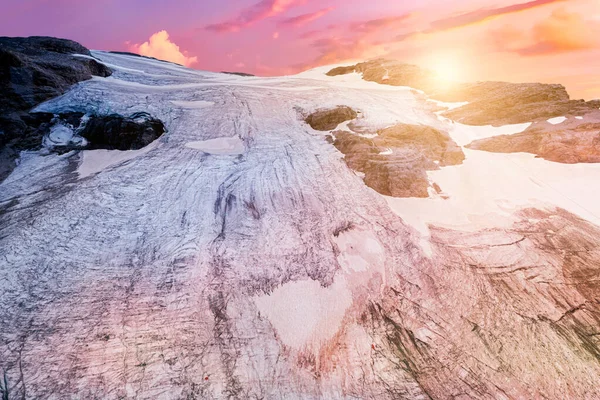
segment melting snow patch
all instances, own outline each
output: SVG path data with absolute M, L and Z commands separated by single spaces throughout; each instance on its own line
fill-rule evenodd
M 129 150 L 125 151 L 117 150 L 106 150 L 102 149 L 96 150 L 84 150 L 82 153 L 82 161 L 77 171 L 80 178 L 84 178 L 99 172 L 108 167 L 130 160 L 148 152 L 157 146 L 158 140 L 143 148 L 138 150 Z
M 255 302 L 259 311 L 269 319 L 284 344 L 296 349 L 301 349 L 305 346 L 310 345 L 317 347 L 322 343 L 330 339 L 338 332 L 346 311 L 352 303 L 352 295 L 343 276 L 338 275 L 331 286 L 325 288 L 318 281 L 308 280 L 287 283 L 274 290 L 271 294 L 255 298 Z
M 585 118 L 581 116 L 576 116 L 575 118 L 579 120 L 583 120 Z
M 561 123 L 567 120 L 567 118 L 563 116 L 564 117 L 557 117 L 546 120 L 551 124 L 556 125 Z
M 350 231 L 340 233 L 334 240 L 340 251 L 340 253 L 337 258 L 342 270 L 347 273 L 366 271 L 372 269 L 379 272 L 383 272 L 383 267 L 385 259 L 385 254 L 384 249 L 372 232 L 355 229 L 348 230 Z
M 238 135 L 231 137 L 227 137 L 211 139 L 203 141 L 188 142 L 185 146 L 189 148 L 200 150 L 206 153 L 211 154 L 235 155 L 244 153 L 245 149 L 244 144 Z

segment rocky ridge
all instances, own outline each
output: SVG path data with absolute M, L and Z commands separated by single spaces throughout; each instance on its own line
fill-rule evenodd
M 550 161 L 570 164 L 579 163 L 600 163 L 600 111 L 593 111 L 580 118 L 565 117 L 566 121 L 555 124 L 545 121 L 536 122 L 523 132 L 512 135 L 503 135 L 474 141 L 466 146 L 471 149 L 502 153 L 527 152 Z
M 355 72 L 361 73 L 364 80 L 392 86 L 407 86 L 423 91 L 433 99 L 448 102 L 469 102 L 467 104 L 444 113 L 443 115 L 455 121 L 471 125 L 501 125 L 522 123 L 568 115 L 581 116 L 600 107 L 600 100 L 585 101 L 581 100 L 571 100 L 564 86 L 555 84 L 492 82 L 442 84 L 433 72 L 419 67 L 388 60 L 374 60 L 350 66 L 335 68 L 327 72 L 327 76 L 337 76 Z

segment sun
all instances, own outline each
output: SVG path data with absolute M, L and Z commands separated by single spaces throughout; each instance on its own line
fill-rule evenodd
M 448 55 L 439 55 L 431 58 L 427 64 L 430 69 L 434 72 L 440 84 L 447 85 L 451 85 L 459 82 L 463 82 L 467 79 L 466 74 L 466 68 L 457 57 L 455 57 Z
M 448 83 L 455 83 L 461 80 L 461 71 L 458 65 L 454 63 L 447 62 L 443 62 L 433 67 L 433 69 L 437 76 L 439 80 Z

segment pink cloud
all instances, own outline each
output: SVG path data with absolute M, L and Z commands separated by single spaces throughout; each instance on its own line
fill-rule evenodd
M 351 29 L 356 31 L 367 32 L 372 32 L 384 29 L 395 28 L 399 27 L 409 19 L 413 14 L 403 14 L 403 15 L 387 17 L 358 22 L 356 22 L 351 25 Z
M 129 50 L 144 56 L 153 57 L 159 59 L 176 63 L 189 67 L 197 63 L 199 58 L 195 57 L 190 57 L 186 51 L 181 51 L 178 45 L 177 45 L 170 40 L 168 32 L 165 29 L 152 35 L 147 42 L 140 44 L 129 45 Z
M 528 2 L 515 4 L 503 7 L 487 9 L 483 9 L 435 21 L 431 23 L 431 28 L 429 32 L 433 32 L 446 30 L 465 26 L 477 23 L 496 17 L 509 14 L 512 14 L 559 2 L 564 2 L 568 0 L 534 0 Z
M 550 16 L 534 25 L 530 31 L 522 30 L 508 26 L 492 31 L 492 40 L 498 50 L 512 52 L 526 56 L 562 53 L 579 50 L 588 49 L 598 46 L 599 42 L 590 23 L 584 19 L 582 15 L 569 12 L 561 8 L 554 11 Z
M 238 16 L 231 20 L 206 26 L 207 30 L 223 33 L 228 32 L 238 32 L 243 29 L 262 20 L 278 15 L 286 11 L 290 8 L 304 2 L 301 0 L 263 0 L 241 11 Z
M 289 18 L 284 20 L 280 22 L 280 25 L 300 27 L 323 17 L 335 9 L 334 7 L 329 7 L 316 11 L 317 12 L 308 13 Z

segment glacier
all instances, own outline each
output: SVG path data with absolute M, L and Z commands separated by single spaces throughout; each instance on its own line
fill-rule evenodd
M 600 398 L 600 299 L 597 283 L 600 276 L 599 164 L 560 165 L 525 154 L 497 154 L 465 149 L 466 162 L 427 173 L 448 198 L 388 198 L 367 187 L 322 133 L 304 123 L 304 116 L 318 109 L 345 106 L 360 111 L 356 123 L 371 132 L 397 124 L 427 125 L 448 133 L 461 146 L 474 139 L 523 131 L 529 124 L 500 127 L 470 127 L 440 116 L 437 109 L 453 105 L 432 101 L 421 91 L 363 81 L 358 73 L 327 77 L 328 66 L 292 76 L 270 78 L 246 77 L 193 70 L 156 60 L 97 51 L 91 54 L 115 72 L 76 85 L 64 95 L 41 104 L 36 111 L 133 115 L 143 111 L 164 122 L 168 132 L 143 150 L 86 150 L 55 154 L 22 152 L 18 166 L 0 186 L 0 363 L 11 398 L 196 399 L 441 399 Z

